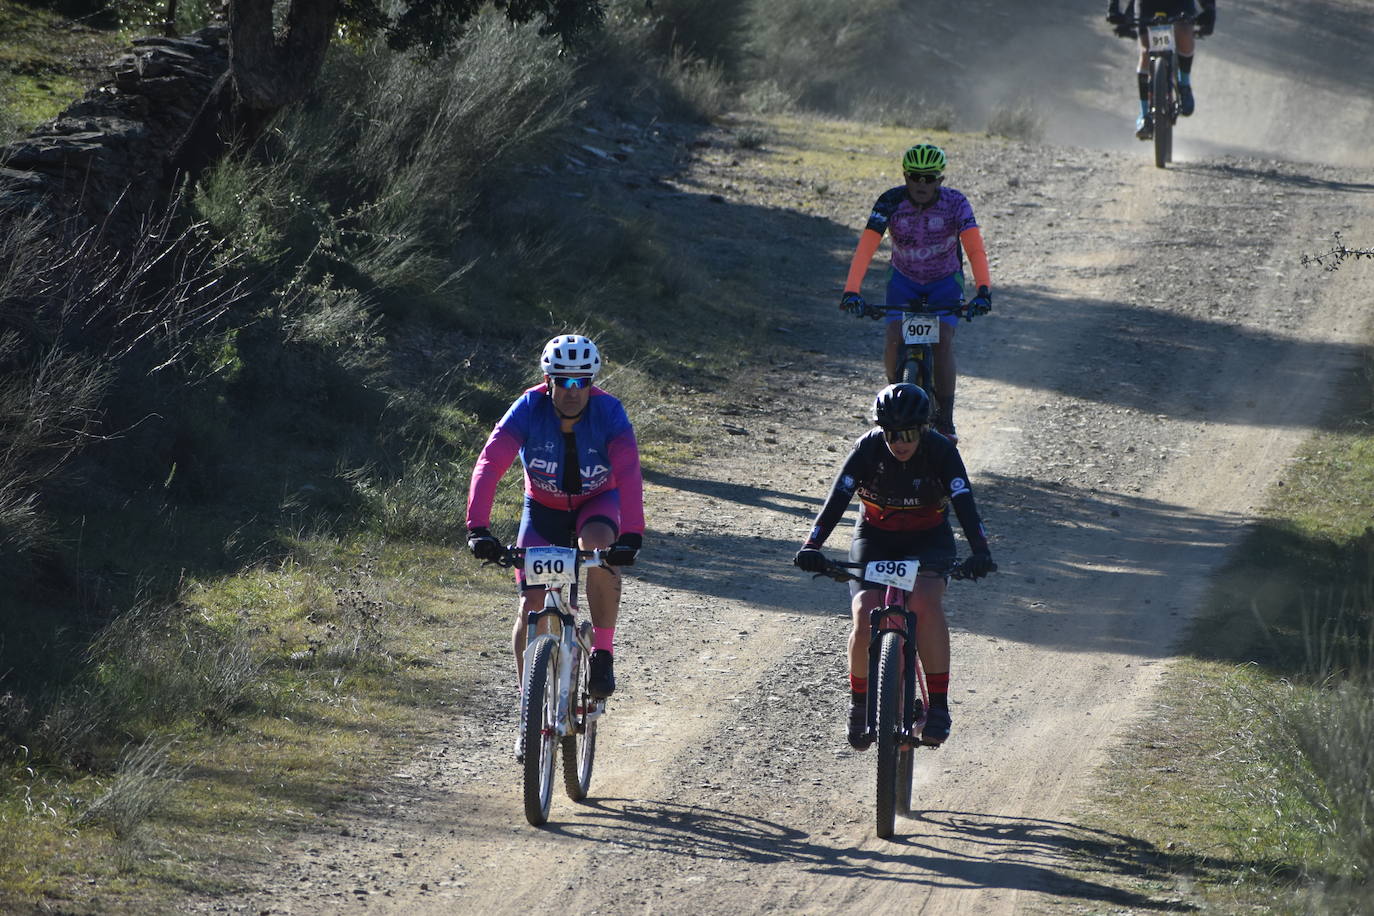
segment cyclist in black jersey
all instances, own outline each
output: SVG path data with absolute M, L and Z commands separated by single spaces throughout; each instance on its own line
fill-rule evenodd
M 1138 37 L 1140 50 L 1137 67 L 1137 82 L 1140 104 L 1136 135 L 1141 141 L 1153 138 L 1153 124 L 1149 109 L 1149 78 L 1148 29 L 1135 23 L 1159 16 L 1189 15 L 1193 19 L 1175 23 L 1174 29 L 1177 51 L 1180 116 L 1191 116 L 1196 108 L 1191 79 L 1191 72 L 1194 56 L 1194 26 L 1198 35 L 1211 35 L 1215 25 L 1215 0 L 1138 0 L 1127 0 L 1124 13 L 1118 0 L 1110 0 L 1106 19 L 1122 37 Z
M 809 534 L 793 562 L 804 571 L 821 572 L 827 563 L 820 549 L 857 493 L 862 504 L 850 547 L 850 560 L 864 564 L 874 560 L 918 558 L 919 574 L 907 606 L 917 614 L 917 644 L 928 682 L 930 707 L 921 738 L 934 745 L 948 738 L 951 724 L 948 702 L 950 659 L 949 634 L 942 604 L 948 572 L 955 560 L 955 538 L 947 516 L 952 504 L 973 555 L 963 565 L 970 578 L 982 578 L 995 567 L 958 447 L 931 428 L 931 402 L 925 391 L 916 385 L 901 383 L 885 387 L 876 397 L 872 415 L 877 427 L 858 439 L 839 472 Z M 851 700 L 847 739 L 858 750 L 869 746 L 866 706 L 870 612 L 883 600 L 884 588 L 866 581 L 850 583 L 852 626 L 848 644 Z

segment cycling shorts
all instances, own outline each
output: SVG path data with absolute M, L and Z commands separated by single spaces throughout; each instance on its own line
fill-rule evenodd
M 890 274 L 886 295 L 887 323 L 901 322 L 903 315 L 900 306 L 924 294 L 928 295 L 929 305 L 933 307 L 950 307 L 958 305 L 964 294 L 963 272 L 957 272 L 930 283 L 917 283 L 895 269 Z M 948 325 L 957 325 L 959 319 L 958 315 L 941 315 L 941 322 Z
M 850 548 L 850 561 L 864 564 L 878 560 L 898 560 L 914 558 L 919 559 L 919 572 L 944 577 L 956 561 L 956 549 L 952 527 L 946 521 L 933 528 L 915 531 L 890 531 L 860 524 L 856 527 Z M 875 583 L 850 581 L 851 597 L 866 589 L 876 589 L 886 587 Z
M 620 515 L 620 497 L 618 489 L 611 489 L 599 494 L 574 510 L 560 510 L 543 505 L 526 496 L 516 543 L 519 547 L 538 546 L 576 547 L 578 534 L 589 523 L 599 521 L 610 525 L 615 536 L 619 535 Z M 523 570 L 517 568 L 516 577 L 522 591 L 544 586 L 526 586 L 523 580 Z

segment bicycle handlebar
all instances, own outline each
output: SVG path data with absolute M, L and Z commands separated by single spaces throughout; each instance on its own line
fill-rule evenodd
M 813 578 L 824 576 L 831 578 L 838 582 L 863 581 L 862 575 L 858 575 L 850 570 L 862 570 L 866 564 L 847 561 L 827 560 L 827 570 L 814 574 Z M 967 580 L 972 578 L 965 573 L 963 561 L 956 561 L 947 573 L 949 577 L 956 580 Z M 989 572 L 997 572 L 997 567 L 995 562 Z
M 509 568 L 523 564 L 527 548 L 511 545 L 504 547 L 504 554 L 499 558 L 490 562 L 503 568 Z M 575 554 L 583 567 L 605 566 L 604 554 L 610 551 L 608 547 L 590 550 L 577 549 Z
M 976 313 L 970 309 L 968 303 L 961 299 L 953 306 L 932 306 L 928 302 L 914 299 L 897 306 L 880 305 L 864 302 L 863 311 L 854 313 L 857 318 L 868 317 L 874 320 L 879 320 L 885 317 L 890 309 L 896 309 L 906 313 L 935 317 L 954 315 L 961 317 L 966 321 L 971 321 Z
M 1176 13 L 1161 17 L 1124 19 L 1120 22 L 1112 25 L 1113 29 L 1119 37 L 1133 39 L 1137 37 L 1140 28 L 1147 28 L 1151 26 L 1176 24 L 1182 22 L 1189 22 L 1196 23 L 1196 16 L 1188 13 Z M 1197 32 L 1195 27 L 1195 37 L 1206 37 Z

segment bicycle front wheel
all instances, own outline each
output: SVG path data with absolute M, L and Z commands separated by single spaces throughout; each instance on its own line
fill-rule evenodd
M 525 694 L 522 701 L 522 720 L 524 724 L 523 798 L 526 818 L 531 825 L 540 826 L 547 822 L 552 792 L 556 739 L 558 691 L 557 662 L 558 643 L 553 636 L 540 637 L 530 663 Z
M 1152 113 L 1154 124 L 1154 145 L 1155 163 L 1158 168 L 1164 168 L 1172 160 L 1172 134 L 1174 105 L 1172 81 L 1172 68 L 1167 57 L 1157 57 L 1153 62 L 1151 75 Z
M 588 669 L 584 653 L 579 650 L 573 669 L 572 686 L 574 707 L 572 720 L 575 730 L 561 739 L 564 785 L 567 794 L 574 801 L 580 802 L 586 799 L 589 791 L 595 757 L 597 720 L 590 716 L 597 701 L 590 696 L 585 681 Z
M 899 371 L 899 376 L 903 382 L 914 384 L 930 392 L 931 386 L 929 359 L 929 354 L 922 352 L 919 348 L 911 347 L 906 351 L 905 360 Z
M 880 648 L 876 707 L 877 780 L 876 785 L 876 834 L 881 838 L 892 837 L 899 795 L 902 715 L 903 672 L 901 636 L 894 632 L 883 632 Z

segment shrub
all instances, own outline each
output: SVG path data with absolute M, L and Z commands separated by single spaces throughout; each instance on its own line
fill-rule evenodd
M 1037 142 L 1043 137 L 1043 118 L 1032 101 L 1026 97 L 1001 103 L 993 109 L 989 116 L 986 131 L 988 135 L 1029 142 Z

